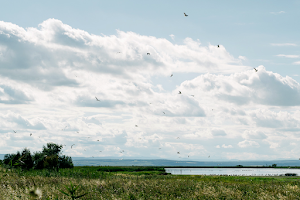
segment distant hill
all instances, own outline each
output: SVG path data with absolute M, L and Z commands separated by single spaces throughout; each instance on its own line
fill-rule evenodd
M 133 166 L 131 165 L 138 166 L 193 166 L 197 167 L 206 166 L 235 166 L 239 165 L 248 166 L 268 166 L 273 164 L 277 164 L 277 166 L 300 166 L 300 160 L 284 160 L 262 161 L 190 161 L 184 160 L 184 161 L 161 159 L 126 159 L 108 158 L 76 157 L 72 157 L 73 162 L 75 166 Z M 0 159 L 3 160 L 5 154 L 0 154 Z
M 248 166 L 269 166 L 273 164 L 277 164 L 277 166 L 300 166 L 300 160 L 284 160 L 262 161 L 181 161 L 161 159 L 112 159 L 90 158 L 79 158 L 73 157 L 72 159 L 75 166 L 133 166 L 189 166 L 193 166 L 197 167 L 206 166 L 235 166 L 239 165 Z

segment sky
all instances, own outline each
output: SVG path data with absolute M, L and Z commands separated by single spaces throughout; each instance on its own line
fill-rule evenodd
M 261 1 L 241 1 L 233 0 L 225 1 L 169 1 L 139 1 L 135 0 L 89 1 L 1 1 L 0 19 L 0 154 L 13 153 L 27 147 L 33 152 L 42 150 L 42 146 L 50 142 L 64 145 L 63 154 L 75 157 L 155 158 L 183 160 L 252 160 L 299 159 L 300 125 L 300 41 L 299 36 L 300 0 L 292 0 L 288 2 L 271 0 Z

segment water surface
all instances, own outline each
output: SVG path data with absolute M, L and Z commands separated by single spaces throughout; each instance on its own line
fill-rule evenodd
M 300 169 L 292 169 L 284 168 L 286 169 L 278 168 L 165 168 L 166 172 L 169 173 L 176 175 L 220 175 L 241 176 L 276 176 L 283 175 L 287 173 L 294 173 L 298 175 L 296 176 L 300 175 Z

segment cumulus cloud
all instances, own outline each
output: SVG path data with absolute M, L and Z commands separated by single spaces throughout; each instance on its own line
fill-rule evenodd
M 0 147 L 1 152 L 8 153 L 30 145 L 33 151 L 39 150 L 47 142 L 54 142 L 66 145 L 66 153 L 73 156 L 94 156 L 139 157 L 148 156 L 158 158 L 178 159 L 177 152 L 181 151 L 181 156 L 197 159 L 202 159 L 214 154 L 229 158 L 237 157 L 233 152 L 237 143 L 245 156 L 250 147 L 254 156 L 258 155 L 262 150 L 270 155 L 284 155 L 277 149 L 282 148 L 286 151 L 300 152 L 294 147 L 287 145 L 298 140 L 300 117 L 299 107 L 300 97 L 300 84 L 289 76 L 285 77 L 267 70 L 262 66 L 256 67 L 257 72 L 251 67 L 243 65 L 244 55 L 236 58 L 229 53 L 224 46 L 206 45 L 187 37 L 180 45 L 171 43 L 168 39 L 117 30 L 116 35 L 94 35 L 82 30 L 76 29 L 56 19 L 48 19 L 36 27 L 24 28 L 8 22 L 0 22 L 0 105 L 0 132 L 2 140 Z M 75 143 L 74 149 L 69 147 Z M 219 154 L 220 149 L 225 153 Z
M 182 91 L 187 91 L 190 93 L 202 93 L 204 92 L 208 95 L 213 96 L 217 99 L 228 102 L 234 103 L 237 105 L 242 105 L 251 103 L 267 105 L 290 106 L 299 105 L 300 99 L 300 84 L 290 77 L 283 77 L 278 74 L 267 71 L 262 65 L 257 68 L 259 72 L 251 71 L 247 71 L 233 74 L 229 76 L 208 74 L 202 75 L 190 81 L 186 81 L 181 84 Z
M 245 140 L 243 141 L 238 143 L 238 146 L 242 148 L 253 147 L 259 147 L 259 144 L 257 142 L 249 140 Z
M 222 146 L 224 148 L 233 148 L 233 146 L 231 145 L 227 145 L 227 147 L 224 143 Z
M 211 130 L 212 135 L 215 136 L 226 136 L 227 135 L 225 131 L 220 129 L 213 129 L 215 130 Z

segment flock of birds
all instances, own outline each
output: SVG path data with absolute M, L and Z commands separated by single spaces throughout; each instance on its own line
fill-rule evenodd
M 96 101 L 100 101 L 96 96 L 95 97 Z M 185 12 L 184 15 L 185 17 L 189 17 L 188 16 Z M 72 149 L 75 144 L 72 144 L 71 146 L 71 150 Z M 118 153 L 122 153 L 126 151 L 122 150 Z M 259 71 L 255 68 L 254 67 L 255 72 L 257 72 Z M 179 90 L 178 94 L 182 94 L 181 90 L 180 92 Z M 151 55 L 148 51 L 147 55 Z M 61 130 L 65 130 L 67 127 L 67 126 L 63 129 Z M 170 77 L 173 77 L 173 74 L 171 74 Z M 14 130 L 13 129 L 14 133 L 18 133 Z M 180 154 L 179 150 L 177 153 L 178 154 Z M 138 125 L 135 125 L 135 127 L 138 127 Z M 32 133 L 30 133 L 30 136 L 32 136 Z M 176 139 L 180 139 L 178 136 Z M 221 46 L 217 45 L 218 48 Z M 207 157 L 210 158 L 210 155 Z M 122 52 L 118 52 L 116 53 L 120 53 Z M 193 96 L 194 98 L 194 95 L 190 95 Z M 162 113 L 165 114 L 165 112 Z M 79 133 L 78 130 L 77 133 Z M 86 151 L 86 149 L 83 150 Z M 90 138 L 89 136 L 88 138 Z M 98 139 L 97 141 L 99 141 Z M 65 144 L 64 146 L 66 146 Z M 160 147 L 159 149 L 161 149 Z M 100 152 L 102 152 L 101 150 Z M 188 156 L 189 158 L 189 155 Z M 300 158 L 299 159 L 300 161 Z

